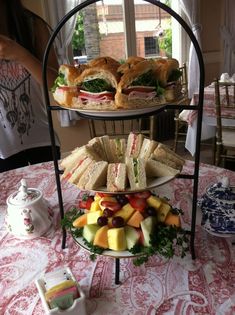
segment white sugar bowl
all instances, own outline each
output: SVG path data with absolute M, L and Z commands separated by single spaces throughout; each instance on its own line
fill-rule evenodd
M 9 231 L 11 233 L 17 237 L 25 239 L 31 239 L 42 236 L 44 234 L 48 231 L 52 224 L 52 212 L 46 200 L 44 199 L 40 190 L 33 188 L 28 188 L 26 181 L 22 178 L 21 183 L 19 190 L 10 195 L 7 199 L 7 209 L 6 224 Z

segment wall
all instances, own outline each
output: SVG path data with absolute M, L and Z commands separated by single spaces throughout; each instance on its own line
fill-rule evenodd
M 201 17 L 202 31 L 201 36 L 202 44 L 202 48 L 205 65 L 205 84 L 207 85 L 212 82 L 214 78 L 219 76 L 221 72 L 222 52 L 222 45 L 220 33 L 220 28 L 223 22 L 223 6 L 225 1 L 221 0 L 213 1 L 215 0 L 209 0 L 205 1 L 201 0 Z

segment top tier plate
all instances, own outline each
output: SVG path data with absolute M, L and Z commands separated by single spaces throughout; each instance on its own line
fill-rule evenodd
M 62 108 L 78 112 L 80 114 L 92 117 L 102 117 L 106 118 L 125 117 L 131 117 L 143 114 L 150 114 L 155 112 L 159 110 L 163 107 L 165 107 L 166 104 L 162 105 L 155 106 L 142 108 L 127 109 L 105 110 L 94 110 L 75 108 L 71 108 L 60 106 Z

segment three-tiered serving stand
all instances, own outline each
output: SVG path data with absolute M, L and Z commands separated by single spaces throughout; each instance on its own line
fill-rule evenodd
M 199 93 L 198 104 L 189 106 L 189 104 L 185 105 L 173 104 L 167 104 L 156 107 L 147 112 L 135 113 L 135 111 L 128 111 L 126 117 L 125 115 L 119 116 L 118 111 L 110 114 L 106 113 L 105 116 L 97 115 L 77 110 L 78 115 L 82 117 L 97 120 L 123 120 L 140 118 L 156 115 L 165 110 L 197 110 L 197 122 L 196 147 L 194 169 L 193 174 L 182 174 L 178 175 L 178 178 L 190 179 L 193 180 L 192 209 L 192 214 L 190 234 L 190 246 L 192 258 L 196 259 L 194 245 L 196 221 L 197 200 L 199 172 L 200 154 L 201 129 L 202 125 L 203 98 L 204 96 L 204 64 L 201 50 L 197 40 L 188 24 L 173 10 L 171 8 L 157 0 L 145 0 L 145 1 L 157 6 L 167 12 L 179 22 L 190 38 L 197 55 L 200 73 L 199 82 Z M 52 110 L 67 110 L 62 107 L 51 105 L 48 89 L 46 70 L 47 70 L 48 58 L 50 50 L 57 35 L 66 22 L 75 14 L 79 11 L 92 4 L 100 0 L 87 0 L 75 7 L 62 18 L 52 33 L 47 45 L 44 55 L 43 62 L 43 88 L 44 100 L 48 115 L 49 129 L 51 141 L 55 173 L 61 219 L 64 218 L 64 212 L 62 192 L 61 187 L 60 176 L 63 172 L 59 168 L 56 150 L 54 128 L 53 129 Z M 120 262 L 118 256 L 115 259 L 115 283 L 118 284 L 119 280 Z M 64 249 L 66 244 L 66 232 L 65 228 L 62 228 L 62 249 Z

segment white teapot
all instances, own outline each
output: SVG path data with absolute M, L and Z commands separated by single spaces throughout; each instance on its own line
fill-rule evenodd
M 28 188 L 26 181 L 22 178 L 21 183 L 19 190 L 10 195 L 7 199 L 7 209 L 6 224 L 9 231 L 14 235 L 20 238 L 28 239 L 32 239 L 41 236 L 47 232 L 52 225 L 52 212 L 49 206 L 46 201 L 43 197 L 41 191 L 33 188 Z

